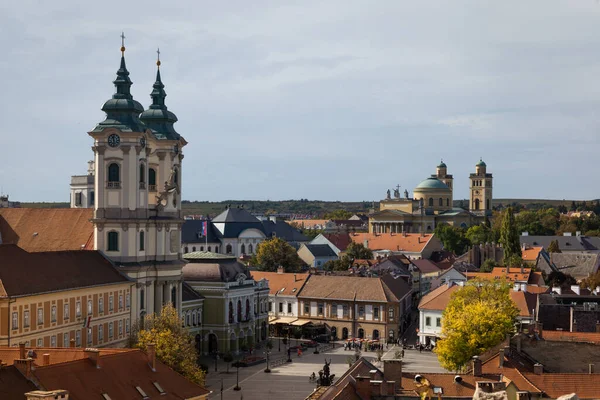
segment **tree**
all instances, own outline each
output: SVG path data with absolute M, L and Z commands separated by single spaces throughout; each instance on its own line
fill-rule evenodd
M 503 262 L 505 267 L 521 267 L 525 265 L 523 260 L 521 256 L 514 254 L 507 258 L 504 258 Z
M 277 237 L 275 237 L 264 241 L 259 244 L 256 251 L 256 254 L 253 259 L 253 265 L 256 265 L 258 270 L 275 272 L 279 266 L 282 266 L 286 272 L 297 272 L 302 264 L 302 260 L 298 256 L 295 249 L 285 241 Z
M 473 225 L 467 229 L 466 234 L 465 232 L 465 237 L 470 241 L 471 245 L 477 245 L 488 242 L 489 230 L 485 225 Z
M 484 280 L 474 279 L 454 292 L 442 316 L 442 339 L 438 340 L 435 351 L 442 366 L 449 370 L 458 371 L 466 365 L 473 356 L 483 353 L 504 340 L 505 336 L 514 330 L 514 326 L 519 310 L 511 300 L 510 296 L 511 284 L 505 280 Z
M 512 207 L 508 207 L 504 212 L 500 234 L 500 243 L 503 247 L 504 251 L 504 258 L 507 259 L 514 255 L 522 256 L 518 231 L 517 231 Z
M 454 254 L 459 255 L 464 254 L 468 249 L 469 245 L 469 241 L 464 235 L 464 230 L 458 227 L 451 226 L 447 224 L 441 224 L 436 227 L 434 233 L 440 240 L 443 243 L 444 249 L 454 253 Z
M 557 240 L 553 240 L 549 245 L 547 250 L 549 254 L 550 253 L 561 253 L 558 242 Z
M 146 351 L 149 343 L 155 343 L 156 357 L 165 364 L 191 381 L 200 385 L 204 385 L 205 373 L 197 364 L 197 353 L 194 347 L 193 337 L 183 326 L 183 321 L 179 316 L 176 309 L 169 303 L 162 308 L 160 315 L 151 314 L 146 317 L 143 327 L 132 329 L 132 334 L 131 339 L 134 346 Z
M 576 279 L 572 276 L 568 274 L 563 273 L 559 271 L 552 271 L 547 277 L 546 282 L 549 286 L 553 287 L 565 285 L 573 285 L 577 284 Z
M 492 272 L 493 268 L 497 266 L 498 265 L 494 259 L 486 259 L 482 264 L 480 268 L 480 272 Z
M 349 211 L 341 209 L 339 209 L 334 211 L 327 213 L 324 215 L 324 219 L 333 220 L 347 220 L 351 217 L 352 217 L 353 213 Z
M 358 259 L 369 259 L 369 260 L 373 258 L 373 254 L 372 250 L 367 248 L 361 243 L 351 242 L 346 249 L 345 253 L 349 258 L 353 260 Z
M 345 254 L 337 260 L 331 260 L 326 262 L 323 266 L 324 270 L 329 271 L 347 271 L 352 264 L 353 260 Z
M 589 289 L 590 290 L 594 290 L 598 287 L 600 286 L 600 270 L 593 275 L 590 276 L 582 281 L 581 286 Z

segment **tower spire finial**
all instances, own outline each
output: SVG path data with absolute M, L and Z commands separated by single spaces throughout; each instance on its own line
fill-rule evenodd
M 121 50 L 123 56 L 124 56 L 125 48 L 124 44 L 125 36 L 123 31 L 121 35 L 122 36 L 120 36 L 122 40 L 122 45 L 120 50 Z
M 161 49 L 157 48 L 157 60 L 156 64 L 159 69 L 161 64 L 160 57 L 160 50 Z

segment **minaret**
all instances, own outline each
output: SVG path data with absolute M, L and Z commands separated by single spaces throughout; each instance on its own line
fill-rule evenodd
M 492 174 L 488 174 L 486 170 L 487 166 L 480 157 L 480 161 L 475 165 L 475 173 L 470 175 L 470 191 L 469 210 L 477 215 L 488 216 L 492 214 L 492 198 L 493 178 Z
M 94 138 L 95 168 L 95 188 L 96 198 L 94 214 L 95 249 L 101 251 L 125 274 L 135 282 L 131 300 L 132 323 L 149 313 L 158 312 L 166 302 L 173 300 L 175 306 L 180 310 L 181 302 L 181 280 L 180 227 L 183 222 L 179 206 L 179 180 L 173 166 L 180 165 L 182 157 L 179 150 L 186 142 L 178 135 L 177 139 L 166 139 L 153 131 L 139 118 L 144 111 L 140 103 L 134 100 L 129 90 L 132 84 L 125 62 L 124 36 L 122 33 L 121 60 L 114 83 L 116 90 L 111 99 L 107 100 L 102 108 L 107 118 L 88 133 Z

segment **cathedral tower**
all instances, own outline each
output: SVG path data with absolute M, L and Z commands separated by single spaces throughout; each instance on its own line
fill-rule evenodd
M 181 309 L 181 276 L 180 231 L 182 223 L 180 193 L 182 149 L 187 143 L 172 127 L 177 118 L 164 105 L 165 94 L 159 71 L 151 96 L 154 104 L 146 112 L 140 103 L 134 100 L 130 92 L 131 82 L 124 58 L 125 47 L 122 42 L 120 64 L 114 84 L 116 89 L 111 99 L 105 102 L 102 109 L 106 114 L 106 119 L 98 124 L 89 134 L 94 140 L 95 170 L 94 188 L 95 192 L 94 217 L 95 249 L 105 254 L 119 269 L 136 283 L 131 300 L 133 321 L 149 313 L 160 312 L 161 307 L 168 302 Z
M 470 189 L 469 210 L 475 214 L 488 216 L 492 214 L 492 184 L 493 178 L 492 174 L 488 174 L 486 170 L 486 165 L 481 158 L 480 160 L 476 165 L 476 170 L 474 174 L 470 174 Z

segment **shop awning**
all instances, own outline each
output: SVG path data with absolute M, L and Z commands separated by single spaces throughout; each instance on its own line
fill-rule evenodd
M 274 316 L 270 316 L 269 319 L 269 323 L 272 323 L 278 319 L 278 318 Z
M 297 321 L 297 318 L 293 317 L 280 317 L 274 322 L 277 324 L 291 324 L 296 321 Z
M 303 326 L 311 323 L 311 321 L 303 320 L 297 319 L 299 320 L 297 320 L 290 324 L 292 325 L 295 326 Z

